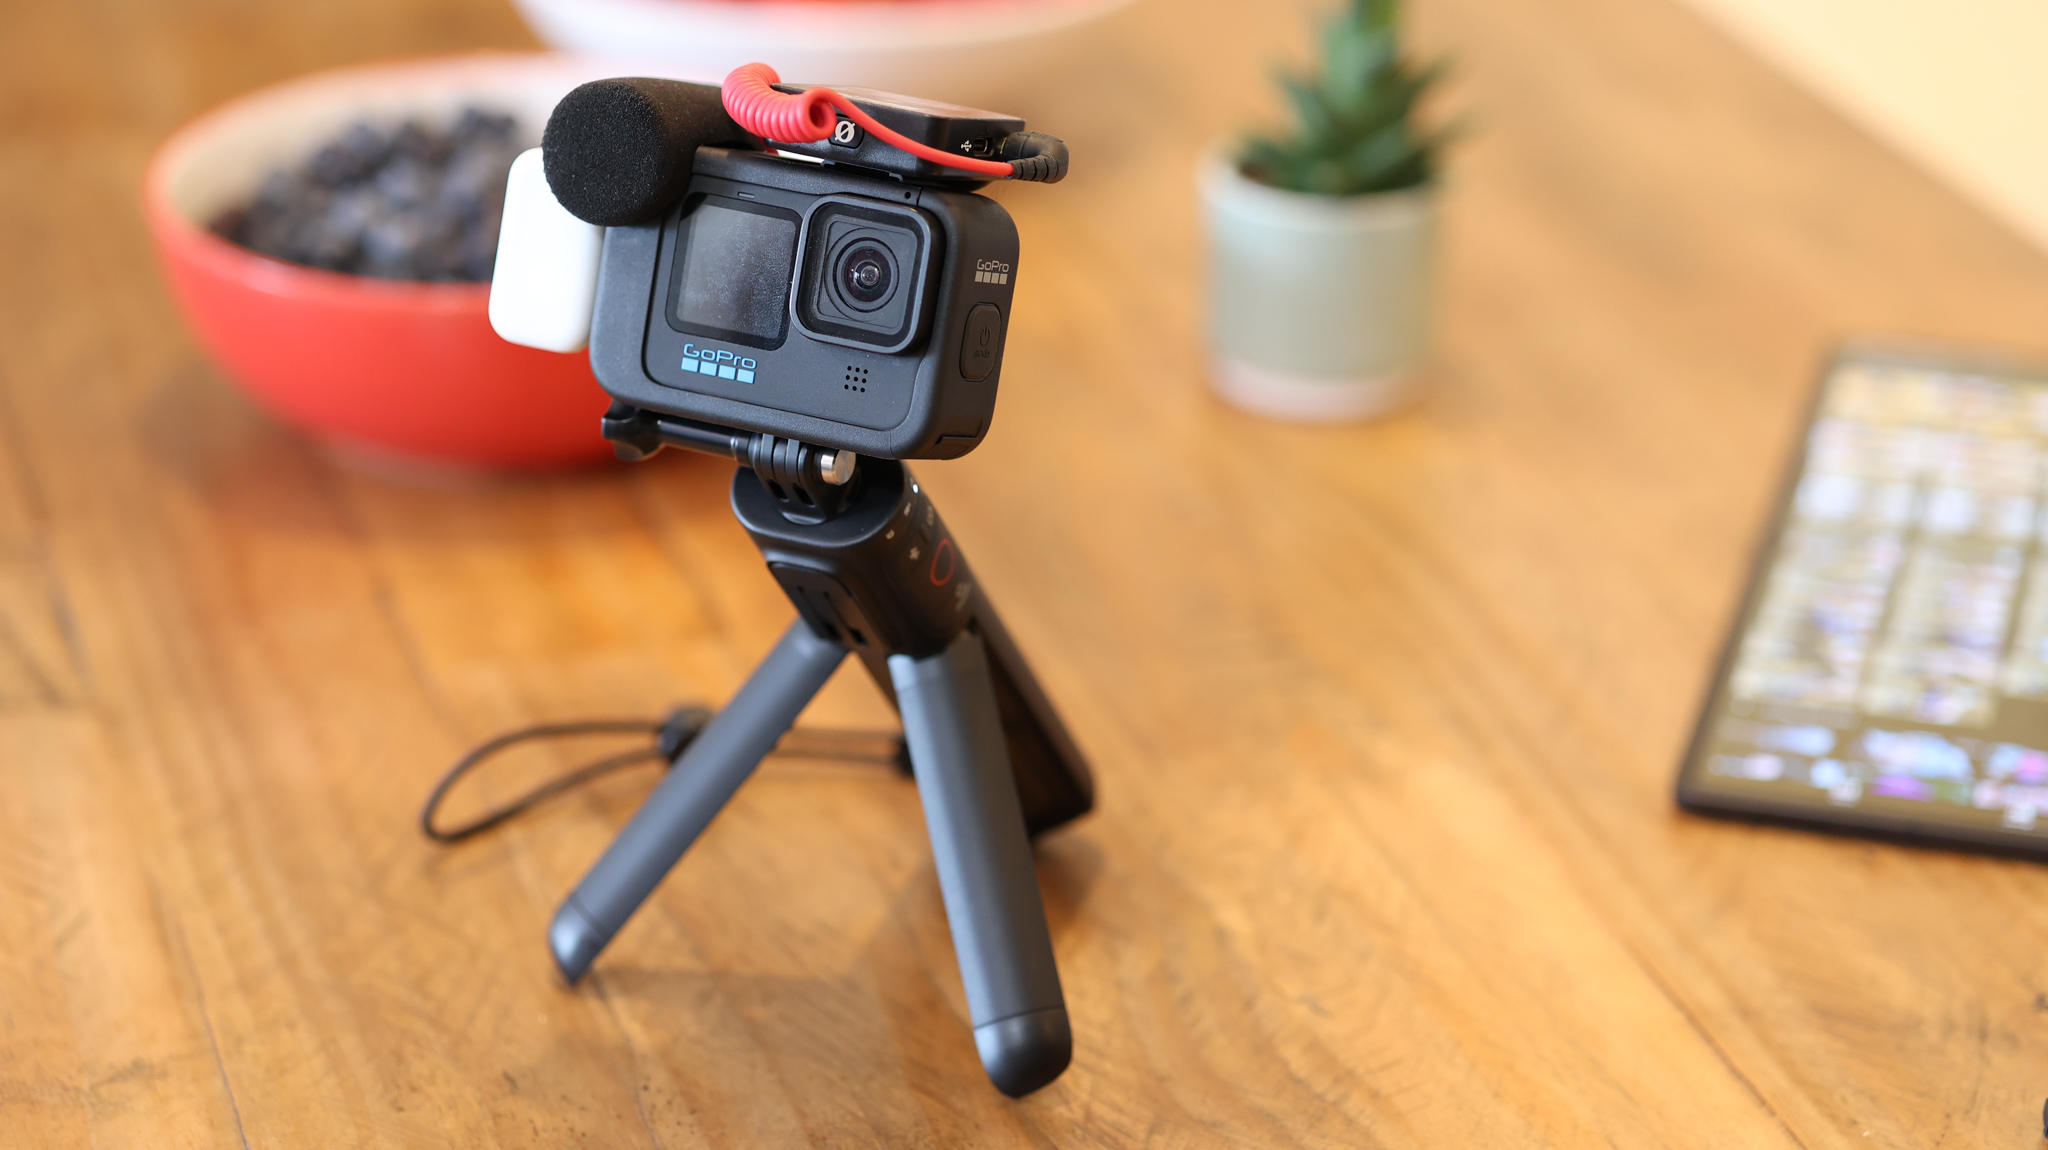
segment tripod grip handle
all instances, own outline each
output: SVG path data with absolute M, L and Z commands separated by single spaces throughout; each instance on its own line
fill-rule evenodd
M 817 635 L 798 618 L 738 692 L 691 743 L 613 843 L 558 910 L 549 930 L 550 946 L 565 977 L 571 984 L 580 979 L 601 951 L 745 781 L 843 660 L 845 648 Z
M 992 1082 L 1006 1094 L 1017 1098 L 1052 1082 L 1071 1061 L 1071 1032 L 987 658 L 978 635 L 964 630 L 942 653 L 928 657 L 890 656 L 889 666 L 933 849 L 934 859 L 981 1059 Z

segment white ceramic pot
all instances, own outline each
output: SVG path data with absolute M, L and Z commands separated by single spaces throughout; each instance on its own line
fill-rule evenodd
M 1363 419 L 1395 409 L 1413 398 L 1428 327 L 1435 212 L 1434 186 L 1353 197 L 1330 197 L 1281 190 L 1250 180 L 1239 171 L 1230 151 L 1218 147 L 1205 158 L 1199 175 L 1209 236 L 1209 308 L 1213 387 L 1229 403 L 1259 415 L 1304 422 Z

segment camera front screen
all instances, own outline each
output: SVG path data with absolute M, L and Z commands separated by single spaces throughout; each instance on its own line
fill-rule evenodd
M 674 324 L 683 330 L 765 348 L 778 347 L 784 340 L 799 231 L 799 219 L 791 212 L 708 195 L 684 216 L 680 263 L 671 295 Z

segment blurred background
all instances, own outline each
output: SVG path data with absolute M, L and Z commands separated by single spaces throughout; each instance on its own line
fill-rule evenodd
M 1159 204 L 1194 204 L 1198 185 L 1187 176 L 1205 150 L 1287 122 L 1290 111 L 1276 76 L 1314 61 L 1322 28 L 1341 5 L 1290 2 L 1224 28 L 1131 11 L 1129 0 L 602 0 L 596 3 L 519 0 L 517 4 L 211 5 L 157 9 L 20 7 L 10 18 L 12 180 L 49 188 L 86 162 L 83 185 L 120 199 L 140 183 L 138 160 L 199 113 L 280 84 L 209 119 L 161 181 L 183 208 L 157 212 L 158 243 L 177 216 L 248 244 L 221 224 L 262 186 L 363 118 L 389 125 L 414 110 L 431 120 L 470 105 L 518 111 L 511 146 L 530 145 L 554 96 L 582 79 L 631 71 L 715 82 L 734 63 L 773 57 L 788 77 L 880 87 L 1010 111 L 1059 130 L 1082 158 L 1058 202 L 1077 218 L 1114 229 L 1183 276 L 1200 279 L 1207 242 Z M 1938 15 L 1901 3 L 1846 7 L 1819 0 L 1782 4 L 1687 0 L 1696 11 L 2023 234 L 2048 236 L 2048 151 L 2025 47 L 2038 37 L 2031 8 L 1990 0 Z M 510 463 L 586 458 L 602 448 L 533 431 L 585 410 L 562 396 L 586 380 L 577 368 L 495 345 L 470 323 L 468 340 L 444 341 L 441 360 L 367 370 L 342 350 L 402 337 L 411 350 L 440 338 L 413 331 L 370 338 L 322 320 L 292 327 L 248 292 L 189 281 L 279 278 L 275 267 L 225 267 L 216 249 L 209 274 L 180 270 L 175 250 L 165 256 L 188 313 L 218 362 L 277 416 L 367 454 Z M 1456 8 L 1421 4 L 1401 16 L 1406 57 L 1449 64 L 1449 87 L 1430 92 L 1416 122 L 1469 128 L 1474 166 L 1512 142 L 1529 105 L 1513 86 L 1487 39 L 1460 32 Z M 448 382 L 487 361 L 498 379 L 528 380 L 535 406 L 527 428 L 475 428 L 466 446 L 448 436 L 477 395 Z M 47 236 L 62 228 L 37 213 L 76 209 L 33 204 L 11 226 Z M 1431 300 L 1438 260 L 1426 249 L 1411 296 Z M 1451 146 L 1439 199 L 1456 197 L 1463 140 Z M 1412 375 L 1435 309 L 1408 322 L 1418 332 L 1401 368 Z M 445 293 L 384 306 L 395 312 L 458 308 Z M 1200 76 L 1149 74 L 1170 59 L 1199 59 Z M 369 425 L 409 405 L 414 427 L 396 432 Z M 288 362 L 295 347 L 324 335 L 334 350 Z M 1190 315 L 1187 330 L 1202 342 L 1233 340 Z M 487 267 L 492 217 L 476 229 Z M 230 328 L 273 333 L 260 348 Z M 1529 61 L 1561 79 L 1566 61 Z M 451 388 L 442 408 L 419 398 Z M 386 393 L 364 378 L 389 375 Z M 475 52 L 514 53 L 486 63 Z
M 2048 40 L 2048 11 L 2022 0 L 1977 0 L 1964 4 L 1933 6 L 1898 0 L 1858 3 L 1847 0 L 1689 0 L 1694 6 L 1791 75 L 1821 93 L 1874 133 L 1935 171 L 2038 243 L 2048 242 L 2048 77 L 2038 65 L 2037 46 Z

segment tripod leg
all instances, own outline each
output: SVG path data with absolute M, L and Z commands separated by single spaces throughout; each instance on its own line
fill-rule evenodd
M 845 649 L 816 635 L 802 619 L 797 619 L 737 693 L 689 745 L 676 764 L 559 909 L 549 929 L 549 942 L 560 968 L 570 982 L 578 981 L 608 942 L 744 782 L 842 661 Z
M 981 1060 L 992 1082 L 1006 1094 L 1017 1098 L 1049 1083 L 1065 1069 L 1071 1059 L 1071 1033 L 1017 791 L 1008 758 L 987 659 L 979 636 L 964 631 L 942 654 L 919 659 L 896 654 L 889 661 Z

